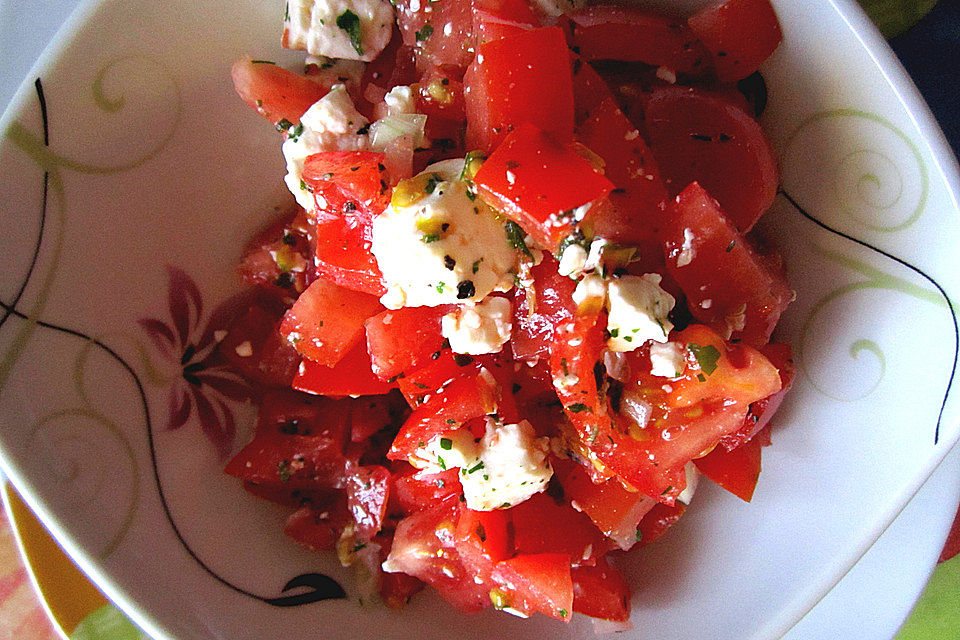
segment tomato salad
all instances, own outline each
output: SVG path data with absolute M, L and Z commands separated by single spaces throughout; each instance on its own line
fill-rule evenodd
M 426 584 L 464 613 L 492 606 L 523 617 L 537 612 L 565 622 L 575 613 L 623 623 L 629 619 L 630 586 L 616 568 L 616 556 L 654 541 L 683 514 L 700 473 L 746 501 L 752 497 L 771 418 L 792 380 L 790 346 L 770 343 L 771 332 L 793 296 L 778 258 L 749 233 L 776 196 L 778 172 L 773 150 L 755 119 L 767 100 L 758 67 L 776 48 L 782 36 L 769 0 L 722 0 L 685 19 L 630 7 L 555 0 L 289 0 L 282 43 L 308 53 L 300 73 L 263 60 L 238 60 L 231 74 L 241 97 L 282 132 L 287 184 L 298 206 L 253 241 L 239 270 L 257 297 L 220 344 L 223 354 L 260 389 L 256 435 L 225 467 L 253 494 L 294 508 L 284 531 L 307 548 L 335 551 L 389 607 L 400 608 Z

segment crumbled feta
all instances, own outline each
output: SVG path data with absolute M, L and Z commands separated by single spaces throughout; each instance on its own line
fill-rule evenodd
M 532 426 L 525 420 L 517 424 L 499 424 L 488 418 L 485 435 L 480 443 L 477 463 L 461 468 L 460 477 L 468 509 L 487 511 L 516 505 L 533 495 L 544 490 L 553 473 L 548 459 L 549 441 L 546 437 L 537 438 Z
M 603 238 L 597 238 L 592 241 L 584 264 L 583 269 L 588 271 L 600 269 L 603 264 L 602 260 L 604 251 L 609 244 L 607 240 Z
M 360 91 L 362 77 L 366 66 L 362 61 L 330 58 L 323 56 L 307 56 L 305 63 L 308 76 L 316 81 L 328 90 L 337 84 L 344 84 L 349 91 Z
M 672 378 L 680 376 L 685 368 L 685 351 L 682 345 L 672 342 L 661 343 L 657 342 L 653 342 L 650 347 L 651 374 L 655 376 Z
M 661 276 L 657 274 L 646 274 L 642 276 L 624 276 L 610 281 L 607 287 L 608 311 L 607 331 L 611 334 L 607 344 L 612 351 L 632 351 L 649 340 L 657 342 L 666 342 L 669 331 L 674 327 L 667 317 L 675 302 L 674 298 L 660 287 Z
M 677 267 L 684 267 L 691 263 L 695 255 L 695 250 L 693 246 L 694 236 L 693 231 L 686 227 L 683 231 L 683 241 L 680 252 L 677 257 Z
M 433 438 L 422 447 L 418 448 L 409 459 L 410 464 L 429 473 L 438 473 L 451 468 L 466 468 L 476 464 L 480 447 L 468 429 L 457 429 Z
M 378 262 L 388 292 L 380 300 L 389 308 L 408 306 L 436 306 L 444 304 L 482 301 L 490 292 L 511 290 L 518 267 L 518 252 L 509 242 L 504 225 L 495 212 L 472 192 L 467 183 L 458 179 L 464 160 L 444 161 L 427 168 L 415 181 L 426 176 L 427 192 L 411 204 L 404 206 L 391 205 L 373 221 L 371 250 Z
M 391 38 L 395 15 L 393 5 L 387 0 L 288 0 L 282 45 L 287 48 L 305 50 L 312 55 L 354 60 L 371 61 L 385 48 Z
M 598 274 L 589 274 L 579 282 L 572 295 L 574 303 L 579 307 L 585 304 L 589 301 L 602 306 L 606 298 L 607 292 L 606 282 Z
M 561 255 L 558 267 L 558 271 L 559 275 L 577 278 L 583 273 L 588 257 L 587 251 L 581 246 L 575 243 L 570 243 L 563 251 Z
M 369 145 L 368 136 L 357 132 L 368 124 L 367 119 L 357 111 L 344 85 L 340 84 L 333 87 L 327 94 L 308 109 L 300 119 L 304 130 L 297 136 L 289 136 L 281 146 L 288 170 L 284 180 L 300 206 L 309 211 L 314 210 L 315 202 L 313 194 L 302 187 L 302 175 L 304 162 L 308 156 L 324 151 L 345 151 L 366 150 Z
M 463 305 L 453 312 L 445 315 L 441 320 L 441 329 L 443 337 L 447 338 L 454 353 L 479 355 L 499 352 L 511 336 L 511 306 L 508 299 L 500 297 L 490 297 L 476 304 Z
M 377 118 L 382 118 L 391 116 L 416 114 L 416 99 L 410 86 L 400 85 L 391 89 L 384 97 L 382 102 L 375 107 L 375 114 Z
M 686 479 L 686 488 L 678 495 L 677 500 L 686 505 L 689 505 L 697 487 L 699 476 L 700 475 L 694 463 L 691 461 L 686 463 L 684 468 Z

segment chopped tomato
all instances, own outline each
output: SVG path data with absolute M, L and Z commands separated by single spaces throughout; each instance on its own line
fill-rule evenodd
M 698 182 L 718 201 L 735 226 L 746 233 L 770 206 L 775 198 L 779 176 L 775 153 L 766 136 L 751 115 L 722 96 L 694 88 L 674 86 L 655 89 L 646 103 L 645 120 L 649 142 L 671 197 L 679 193 L 692 182 Z
M 573 31 L 573 44 L 586 61 L 601 59 L 641 62 L 654 66 L 662 66 L 674 72 L 689 74 L 701 73 L 708 65 L 709 57 L 703 46 L 681 20 L 648 11 L 642 8 L 604 5 L 586 7 L 570 14 Z
M 371 224 L 360 219 L 328 214 L 319 210 L 316 214 L 315 264 L 316 275 L 343 287 L 377 296 L 383 295 L 386 291 L 382 281 L 382 275 L 375 257 L 370 251 L 372 234 Z
M 478 374 L 473 376 L 457 379 L 442 390 L 434 394 L 414 411 L 401 428 L 387 456 L 391 460 L 399 460 L 405 459 L 436 436 L 457 428 L 467 421 L 495 412 L 497 407 L 497 391 L 484 376 Z
M 453 308 L 449 305 L 435 307 L 410 307 L 384 311 L 370 318 L 365 324 L 368 350 L 370 355 L 374 373 L 384 379 L 392 378 L 406 371 L 412 371 L 430 361 L 433 354 L 441 350 L 444 338 L 441 333 L 441 318 Z
M 686 506 L 680 501 L 671 506 L 663 503 L 656 504 L 642 519 L 638 530 L 638 546 L 645 546 L 654 542 L 663 536 L 669 528 L 678 522 L 686 510 Z
M 575 209 L 602 199 L 613 189 L 613 184 L 571 147 L 557 142 L 544 132 L 529 124 L 521 124 L 511 133 L 481 167 L 474 179 L 482 197 L 519 225 L 540 245 L 552 251 L 557 250 L 561 241 L 571 232 L 577 220 Z
M 284 120 L 293 125 L 299 123 L 301 115 L 311 106 L 328 92 L 312 80 L 269 62 L 244 59 L 233 64 L 231 74 L 235 89 L 243 100 L 271 122 L 280 126 Z
M 382 308 L 377 297 L 344 288 L 323 279 L 317 279 L 304 291 L 284 317 L 279 331 L 301 355 L 321 365 L 333 366 L 362 338 L 365 321 Z
M 572 318 L 575 310 L 572 298 L 576 283 L 568 277 L 562 276 L 557 272 L 558 264 L 548 253 L 541 263 L 531 268 L 533 283 L 529 288 L 516 288 L 514 292 L 513 318 L 511 342 L 515 359 L 531 361 L 548 357 L 555 327 Z
M 795 368 L 792 357 L 792 350 L 789 345 L 780 343 L 772 344 L 760 346 L 760 351 L 778 370 L 781 382 L 781 389 L 772 395 L 757 401 L 751 404 L 743 425 L 736 433 L 721 438 L 721 445 L 728 450 L 732 450 L 752 438 L 759 432 L 769 425 L 771 419 L 778 409 L 785 395 L 791 387 L 795 372 Z
M 595 483 L 581 465 L 567 460 L 558 460 L 553 463 L 555 475 L 569 498 L 577 504 L 578 508 L 590 517 L 597 529 L 611 539 L 622 549 L 626 550 L 632 547 L 637 539 L 637 528 L 641 519 L 657 502 L 641 493 L 627 491 L 617 479 L 611 479 L 599 484 Z
M 741 339 L 748 344 L 758 346 L 766 343 L 781 314 L 793 298 L 781 267 L 769 257 L 759 254 L 726 217 L 720 205 L 699 184 L 693 183 L 670 204 L 668 219 L 663 234 L 667 270 L 686 295 L 690 311 L 694 317 L 725 336 Z
M 307 359 L 302 361 L 292 382 L 292 388 L 306 393 L 330 396 L 367 395 L 385 394 L 398 385 L 384 382 L 372 372 L 370 358 L 365 344 L 361 339 L 335 366 L 325 366 Z
M 575 113 L 575 122 L 578 127 L 590 114 L 595 108 L 607 99 L 615 99 L 605 79 L 595 70 L 593 66 L 575 54 L 571 54 L 572 76 Z
M 402 609 L 409 601 L 412 596 L 423 589 L 424 583 L 417 578 L 403 573 L 389 573 L 383 572 L 380 577 L 380 595 L 382 600 L 387 607 L 396 610 Z
M 501 38 L 517 34 L 539 26 L 539 20 L 526 0 L 474 0 L 473 4 L 474 20 L 474 31 L 478 45 Z
M 311 505 L 305 505 L 300 507 L 287 518 L 284 528 L 284 533 L 311 551 L 333 550 L 349 518 L 342 498 L 337 504 Z
M 459 516 L 455 536 L 455 543 L 458 554 L 466 566 L 483 582 L 488 582 L 496 563 L 514 555 L 510 537 L 510 518 L 503 510 L 483 511 L 474 511 L 462 505 Z
M 594 234 L 617 243 L 639 247 L 641 256 L 660 254 L 656 231 L 662 223 L 666 192 L 653 154 L 640 134 L 619 108 L 613 98 L 607 98 L 593 109 L 578 129 L 579 140 L 605 161 L 605 176 L 615 185 L 608 197 L 610 205 L 601 215 L 590 215 Z
M 457 497 L 452 496 L 405 517 L 397 526 L 390 554 L 385 565 L 385 570 L 402 572 L 420 579 L 433 587 L 446 600 L 464 612 L 477 612 L 490 605 L 489 585 L 475 583 L 472 574 L 463 564 L 455 548 L 456 522 L 460 503 Z
M 405 375 L 397 380 L 398 385 L 411 407 L 415 408 L 424 402 L 431 395 L 457 378 L 475 375 L 480 365 L 480 361 L 471 356 L 453 353 L 449 348 L 442 348 L 433 354 L 425 365 Z
M 422 70 L 432 66 L 449 65 L 461 68 L 465 68 L 473 58 L 473 49 L 475 42 L 473 35 L 473 18 L 471 10 L 471 3 L 460 0 L 398 0 L 395 4 L 397 11 L 397 19 L 404 44 L 413 48 L 418 68 Z
M 338 487 L 342 482 L 345 459 L 337 442 L 329 437 L 276 434 L 267 434 L 257 437 L 240 451 L 227 465 L 224 470 L 227 474 L 256 484 L 285 485 L 291 488 Z
M 758 480 L 761 469 L 761 438 L 754 437 L 732 450 L 728 450 L 723 447 L 716 447 L 705 456 L 695 459 L 694 463 L 699 471 L 723 488 L 745 501 L 750 502 Z
M 368 223 L 389 205 L 391 195 L 384 164 L 384 154 L 365 151 L 325 151 L 308 156 L 303 164 L 302 179 L 314 194 L 319 208 L 333 215 L 341 215 L 351 218 L 357 218 Z
M 573 586 L 568 554 L 563 553 L 544 553 L 533 555 L 521 555 L 499 562 L 494 569 L 493 578 L 507 593 L 510 607 L 524 613 L 538 612 L 553 618 L 566 622 L 570 620 L 573 610 Z
M 278 333 L 279 315 L 272 309 L 268 309 L 263 305 L 254 303 L 229 327 L 227 334 L 220 342 L 217 348 L 220 355 L 238 371 L 247 380 L 267 386 L 287 387 L 297 370 L 300 359 L 299 355 Z M 228 378 L 216 381 L 221 385 L 235 386 Z M 200 374 L 208 377 L 211 374 Z
M 348 471 L 345 479 L 347 503 L 355 524 L 354 534 L 359 540 L 368 541 L 379 532 L 385 519 L 390 488 L 390 472 L 382 466 L 363 466 L 359 467 L 351 467 Z
M 574 566 L 571 571 L 574 597 L 573 611 L 596 618 L 620 622 L 629 620 L 630 606 L 630 590 L 624 579 L 618 570 L 609 564 L 605 558 L 599 558 L 595 566 Z
M 430 473 L 408 466 L 404 471 L 394 474 L 393 479 L 393 492 L 400 507 L 407 514 L 429 507 L 442 501 L 451 496 L 459 496 L 462 492 L 462 488 L 458 474 L 458 469 L 452 468 L 440 473 Z
M 465 76 L 467 131 L 467 146 L 492 152 L 508 133 L 525 122 L 550 135 L 562 143 L 572 140 L 574 125 L 573 94 L 569 55 L 562 30 L 555 27 L 543 27 L 484 43 L 478 47 L 476 59 Z M 543 91 L 542 84 L 549 77 L 550 91 Z
M 573 508 L 569 501 L 557 502 L 545 493 L 539 493 L 532 496 L 525 501 L 509 509 L 514 531 L 514 545 L 518 554 L 564 553 L 568 555 L 568 564 L 593 563 L 600 550 L 602 541 L 597 530 L 588 516 Z
M 706 7 L 690 17 L 687 22 L 691 30 L 711 52 L 718 79 L 726 82 L 739 80 L 752 74 L 773 52 L 782 40 L 782 33 L 774 9 L 768 0 L 722 0 Z
M 314 238 L 313 228 L 304 211 L 298 207 L 296 212 L 283 217 L 260 232 L 248 246 L 238 270 L 243 281 L 275 294 L 280 299 L 291 301 L 304 290 L 312 279 L 309 266 L 313 256 Z

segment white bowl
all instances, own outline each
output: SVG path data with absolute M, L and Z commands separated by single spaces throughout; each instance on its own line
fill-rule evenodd
M 279 3 L 215 1 L 170 4 L 131 0 L 107 0 L 83 4 L 60 32 L 0 121 L 0 212 L 6 243 L 0 299 L 15 312 L 0 311 L 0 452 L 4 469 L 64 546 L 109 594 L 156 638 L 203 638 L 574 637 L 593 634 L 587 618 L 563 626 L 544 619 L 516 620 L 491 612 L 467 617 L 423 593 L 402 614 L 359 604 L 351 575 L 329 557 L 303 552 L 281 534 L 282 510 L 253 499 L 223 474 L 214 440 L 237 446 L 252 428 L 250 410 L 205 389 L 221 420 L 208 420 L 206 436 L 195 411 L 181 429 L 167 430 L 172 390 L 187 389 L 180 362 L 184 348 L 216 323 L 216 309 L 238 289 L 233 270 L 246 239 L 284 195 L 277 137 L 233 95 L 228 65 L 243 54 L 292 62 L 298 54 L 278 51 Z M 795 390 L 781 412 L 755 499 L 748 506 L 712 487 L 703 488 L 688 516 L 660 543 L 633 555 L 628 563 L 636 630 L 620 637 L 735 640 L 779 638 L 861 557 L 960 436 L 955 385 L 957 334 L 951 301 L 960 300 L 958 177 L 956 164 L 933 120 L 900 66 L 857 6 L 847 1 L 776 0 L 785 42 L 763 69 L 772 98 L 763 122 L 782 158 L 784 190 L 762 228 L 785 254 L 798 299 L 783 320 L 780 338 L 794 343 L 801 368 Z M 298 593 L 323 591 L 326 581 L 312 577 L 284 592 L 292 578 L 325 574 L 343 585 L 348 597 L 292 606 Z M 155 318 L 186 335 L 164 354 L 137 321 Z M 181 279 L 171 297 L 171 274 L 195 282 L 196 298 Z

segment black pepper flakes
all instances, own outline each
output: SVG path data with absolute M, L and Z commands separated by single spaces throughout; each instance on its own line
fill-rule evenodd
M 453 271 L 456 265 L 456 260 L 449 255 L 445 255 L 443 259 L 445 268 L 449 270 Z
M 476 292 L 474 283 L 470 280 L 465 280 L 458 283 L 457 288 L 457 299 L 467 299 L 473 297 Z

